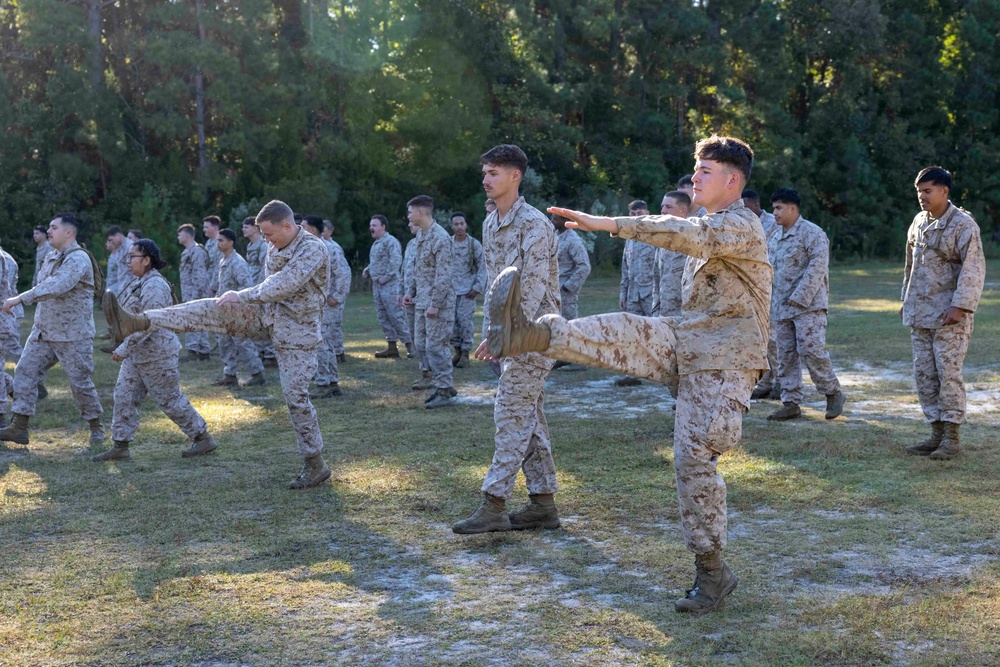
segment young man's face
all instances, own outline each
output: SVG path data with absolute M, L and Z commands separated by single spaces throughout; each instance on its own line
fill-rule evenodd
M 689 211 L 688 206 L 684 204 L 680 201 L 673 197 L 664 196 L 664 197 L 661 203 L 661 214 L 679 217 L 687 217 Z
M 243 224 L 242 227 L 242 233 L 244 237 L 252 239 L 256 235 L 257 231 L 256 225 L 252 224 Z
M 485 203 L 484 207 L 487 215 L 495 211 L 497 207 L 495 203 L 492 199 L 488 199 Z
M 48 239 L 46 233 L 38 230 L 34 230 L 33 234 L 33 238 L 36 244 L 40 245 Z
M 789 202 L 776 201 L 772 203 L 772 212 L 777 223 L 781 226 L 786 229 L 790 228 L 797 220 L 799 216 L 799 206 Z
M 58 250 L 64 249 L 71 245 L 74 239 L 74 227 L 69 224 L 63 224 L 61 217 L 51 220 L 47 234 L 50 243 L 52 247 Z
M 332 240 L 333 230 L 332 226 L 328 226 L 324 220 L 324 227 L 321 234 L 321 237 L 326 240 Z
M 140 240 L 141 239 L 134 234 L 135 233 L 129 232 L 127 236 L 127 237 L 130 241 L 134 243 Z
M 225 254 L 231 251 L 234 245 L 234 243 L 224 236 L 220 235 L 218 237 L 218 249 Z
M 125 237 L 121 234 L 114 234 L 106 239 L 106 249 L 112 252 L 116 251 L 120 247 L 124 241 Z
M 638 206 L 629 209 L 629 216 L 634 217 L 650 215 L 649 214 L 648 208 Z
M 744 205 L 753 212 L 759 217 L 760 217 L 763 212 L 759 201 L 752 199 L 744 199 Z
M 381 222 L 380 220 L 372 218 L 370 221 L 369 227 L 371 236 L 377 240 L 383 237 L 387 231 L 385 226 Z
M 263 220 L 257 223 L 263 237 L 270 243 L 279 249 L 286 247 L 296 236 L 300 228 L 290 217 L 288 220 L 278 223 L 273 223 Z
M 932 212 L 943 212 L 947 205 L 949 194 L 949 187 L 942 185 L 936 185 L 930 182 L 923 182 L 915 184 L 918 200 L 921 210 Z
M 457 238 L 464 238 L 467 233 L 467 222 L 463 216 L 456 216 L 451 219 L 451 228 Z
M 560 216 L 553 215 L 549 218 L 555 229 L 560 232 L 565 229 L 565 224 L 566 220 Z
M 482 166 L 483 177 L 482 181 L 485 192 L 490 199 L 497 200 L 517 191 L 521 176 L 520 171 L 513 168 L 487 164 Z
M 322 233 L 320 231 L 315 229 L 312 225 L 306 224 L 302 224 L 302 229 L 311 235 L 319 237 Z
M 408 221 L 407 225 L 409 232 L 415 236 L 419 230 L 419 228 L 412 222 Z
M 208 239 L 214 239 L 218 237 L 219 228 L 206 220 L 203 224 L 203 232 Z
M 186 231 L 179 231 L 177 235 L 177 239 L 179 244 L 187 246 L 191 242 L 193 238 L 191 234 Z
M 698 159 L 695 164 L 695 172 L 692 177 L 693 185 L 692 203 L 699 206 L 703 206 L 710 212 L 716 212 L 731 194 L 733 189 L 739 185 L 739 175 L 722 164 L 714 160 L 708 159 Z
M 423 207 L 407 206 L 407 220 L 419 226 L 427 225 L 431 218 L 431 210 Z

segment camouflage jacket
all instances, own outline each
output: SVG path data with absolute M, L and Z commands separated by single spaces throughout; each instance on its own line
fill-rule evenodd
M 402 252 L 400 243 L 393 235 L 388 232 L 374 242 L 370 250 L 368 271 L 371 279 L 376 285 L 381 278 L 384 285 L 400 278 L 402 265 Z
M 662 248 L 656 248 L 656 273 L 657 279 L 653 305 L 653 313 L 660 316 L 680 316 L 682 301 L 681 294 L 683 273 L 688 259 L 687 255 Z
M 94 296 L 94 275 L 90 257 L 84 249 L 75 242 L 62 251 L 54 251 L 47 256 L 39 274 L 39 281 L 36 286 L 20 295 L 22 302 L 26 305 L 38 302 L 31 335 L 41 340 L 57 342 L 74 342 L 93 338 L 95 331 L 93 312 Z
M 403 294 L 415 293 L 415 281 L 414 264 L 417 248 L 417 242 L 422 232 L 418 229 L 415 237 L 408 242 L 406 246 L 403 261 L 402 271 L 403 285 Z
M 581 238 L 575 230 L 566 229 L 557 233 L 558 247 L 557 256 L 560 290 L 572 295 L 578 295 L 591 271 L 589 256 Z
M 119 247 L 109 255 L 107 262 L 107 268 L 105 282 L 106 289 L 118 295 L 123 287 L 130 282 L 133 276 L 128 265 L 128 257 L 132 242 L 126 237 Z
M 768 240 L 768 255 L 773 266 L 774 276 L 772 295 L 771 318 L 776 321 L 787 320 L 807 312 L 824 311 L 828 309 L 829 281 L 828 277 L 829 241 L 823 229 L 800 216 L 790 228 L 786 229 L 779 226 Z
M 482 245 L 479 241 L 471 236 L 467 236 L 464 242 L 458 242 L 451 236 L 452 262 L 452 281 L 455 294 L 463 296 L 474 290 L 479 293 L 483 293 L 485 289 L 486 271 Z
M 264 278 L 266 256 L 268 248 L 267 242 L 261 237 L 254 241 L 248 243 L 245 256 L 251 272 L 251 278 L 254 284 L 259 284 Z
M 144 331 L 135 333 L 126 338 L 115 351 L 121 358 L 132 358 L 136 363 L 162 362 L 167 368 L 176 367 L 180 343 L 175 333 L 160 328 L 152 327 Z M 143 312 L 147 310 L 165 308 L 171 306 L 173 301 L 170 285 L 158 271 L 151 270 L 140 278 L 135 277 L 121 289 L 120 300 L 122 307 L 132 312 Z
M 54 250 L 47 241 L 36 247 L 36 261 L 32 281 L 32 287 L 38 284 L 38 275 L 46 257 Z
M 414 260 L 414 285 L 407 294 L 413 299 L 415 308 L 422 309 L 433 307 L 442 310 L 453 307 L 455 303 L 455 291 L 453 285 L 453 275 L 452 246 L 450 236 L 436 221 L 418 236 Z
M 182 252 L 179 269 L 181 298 L 185 302 L 213 296 L 209 289 L 209 256 L 204 247 L 195 243 L 188 247 Z
M 621 264 L 620 301 L 635 302 L 653 295 L 655 287 L 655 248 L 651 245 L 632 239 L 626 241 Z
M 228 291 L 237 291 L 247 288 L 254 284 L 248 262 L 234 250 L 227 256 L 220 252 L 221 257 L 219 267 L 219 278 L 216 296 L 220 296 Z
M 330 273 L 326 296 L 334 298 L 340 305 L 344 304 L 349 293 L 351 285 L 352 273 L 343 250 L 339 244 L 331 239 L 323 241 L 328 250 L 330 263 Z
M 933 329 L 941 327 L 941 321 L 947 309 L 954 307 L 974 313 L 977 309 L 985 281 L 985 262 L 979 227 L 970 213 L 950 203 L 942 218 L 932 219 L 928 212 L 921 212 L 914 219 L 908 231 L 902 295 L 904 324 L 911 327 Z
M 769 312 L 772 276 L 763 230 L 759 220 L 739 199 L 727 208 L 701 217 L 679 218 L 671 216 L 616 217 L 620 236 L 634 239 L 688 255 L 682 282 L 682 313 L 675 326 L 678 368 L 681 374 L 712 370 L 767 370 L 766 349 L 769 332 Z
M 219 278 L 219 269 L 222 257 L 222 253 L 218 249 L 218 239 L 209 239 L 205 241 L 204 247 L 208 254 L 209 258 L 209 292 L 213 295 L 218 292 Z

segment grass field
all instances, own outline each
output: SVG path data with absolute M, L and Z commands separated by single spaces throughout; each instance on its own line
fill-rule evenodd
M 670 398 L 661 386 L 616 389 L 609 373 L 590 369 L 555 371 L 547 382 L 547 413 L 559 472 L 562 530 L 459 537 L 448 526 L 478 505 L 478 489 L 492 453 L 492 375 L 483 363 L 455 372 L 462 404 L 429 413 L 409 387 L 417 374 L 415 360 L 374 361 L 381 337 L 368 294 L 351 294 L 345 320 L 349 359 L 341 368 L 345 396 L 317 405 L 334 478 L 316 491 L 292 492 L 283 488 L 301 466 L 273 370 L 267 387 L 224 393 L 207 385 L 222 371 L 219 362 L 181 365 L 185 390 L 208 421 L 221 447 L 208 458 L 181 460 L 184 436 L 148 401 L 130 463 L 90 463 L 87 435 L 60 368 L 52 371 L 27 448 L 0 449 L 0 665 L 950 665 L 1000 664 L 1000 458 L 996 445 L 1000 416 L 1000 263 L 991 263 L 966 369 L 971 408 L 961 458 L 947 464 L 904 455 L 902 449 L 926 432 L 914 392 L 908 332 L 897 319 L 901 265 L 835 267 L 832 272 L 829 345 L 848 397 L 845 417 L 827 423 L 821 396 L 809 397 L 804 419 L 775 425 L 764 418 L 778 403 L 757 401 L 745 419 L 743 443 L 719 465 L 729 485 L 730 541 L 727 558 L 742 581 L 719 613 L 697 618 L 675 614 L 672 602 L 691 582 L 694 567 L 680 533 L 672 468 Z M 580 302 L 584 315 L 615 309 L 617 281 L 603 277 L 589 281 Z M 117 365 L 98 352 L 96 378 L 109 421 Z M 520 482 L 514 504 L 526 498 Z

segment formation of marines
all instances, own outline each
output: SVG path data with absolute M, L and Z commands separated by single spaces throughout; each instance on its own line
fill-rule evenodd
M 451 527 L 458 534 L 559 527 L 556 471 L 544 408 L 544 384 L 551 370 L 565 364 L 586 364 L 661 383 L 677 401 L 672 447 L 684 540 L 695 559 L 695 584 L 674 607 L 696 615 L 715 610 L 739 581 L 722 557 L 727 535 L 726 485 L 717 469 L 718 458 L 737 445 L 751 399 L 779 398 L 783 405 L 767 419 L 780 422 L 802 416 L 802 364 L 826 401 L 826 419 L 840 417 L 846 401 L 825 345 L 829 295 L 829 243 L 822 229 L 802 217 L 798 192 L 784 187 L 770 197 L 773 214 L 763 211 L 757 192 L 747 188 L 755 158 L 749 145 L 735 138 L 711 136 L 695 146 L 695 170 L 663 195 L 658 216 L 641 199 L 631 202 L 627 217 L 602 217 L 553 206 L 548 217 L 519 195 L 529 160 L 518 146 L 500 145 L 480 156 L 487 203 L 482 244 L 470 235 L 464 212 L 450 214 L 451 235 L 434 219 L 434 200 L 421 194 L 406 203 L 410 239 L 404 251 L 381 213 L 370 216 L 371 260 L 365 269 L 387 346 L 373 355 L 379 359 L 416 356 L 420 374 L 412 389 L 427 390 L 426 409 L 455 405 L 454 368 L 465 368 L 471 356 L 489 363 L 499 376 L 494 412 L 495 446 L 477 510 Z M 344 361 L 343 312 L 353 276 L 343 250 L 332 238 L 332 224 L 316 216 L 299 217 L 283 202 L 273 201 L 242 223 L 246 259 L 236 251 L 237 234 L 214 215 L 203 219 L 204 246 L 197 242 L 194 225 L 180 225 L 180 304 L 160 271 L 164 266 L 158 246 L 135 230 L 108 229 L 107 287 L 102 299 L 114 361 L 122 363 L 115 389 L 111 448 L 92 457 L 96 461 L 128 460 L 139 421 L 138 406 L 147 395 L 191 440 L 182 457 L 206 456 L 219 446 L 180 387 L 179 361 L 207 361 L 216 342 L 224 364 L 219 386 L 237 386 L 240 368 L 250 377 L 244 386 L 265 384 L 263 367 L 275 364 L 304 469 L 287 485 L 292 489 L 314 488 L 331 477 L 313 401 L 340 396 L 339 362 Z M 941 461 L 960 453 L 959 426 L 965 421 L 964 360 L 985 278 L 985 262 L 978 227 L 971 214 L 950 202 L 951 174 L 937 165 L 920 171 L 915 182 L 921 210 L 909 227 L 900 317 L 911 330 L 917 391 L 931 436 L 905 451 Z M 18 345 L 17 316 L 24 306 L 37 303 L 33 325 L 13 375 L 1 378 L 13 397 L 12 422 L 0 424 L 0 441 L 30 444 L 29 426 L 47 369 L 61 362 L 93 444 L 105 441 L 101 404 L 93 383 L 94 297 L 103 287 L 97 262 L 76 240 L 80 224 L 74 213 L 62 213 L 34 233 L 38 258 L 30 290 L 17 294 L 17 264 L 0 248 L 0 353 L 14 353 Z M 578 296 L 592 267 L 580 232 L 608 232 L 625 240 L 618 312 L 579 317 Z M 507 510 L 519 469 L 525 476 L 529 503 L 517 512 Z M 473 324 L 478 295 L 485 293 L 483 340 L 473 352 Z

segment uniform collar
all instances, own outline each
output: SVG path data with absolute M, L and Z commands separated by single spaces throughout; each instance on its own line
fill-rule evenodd
M 499 215 L 498 211 L 494 212 L 497 214 L 498 220 L 496 228 L 498 230 L 511 224 L 514 220 L 521 207 L 525 204 L 525 200 L 523 196 L 519 196 L 506 215 L 503 219 L 499 219 Z

